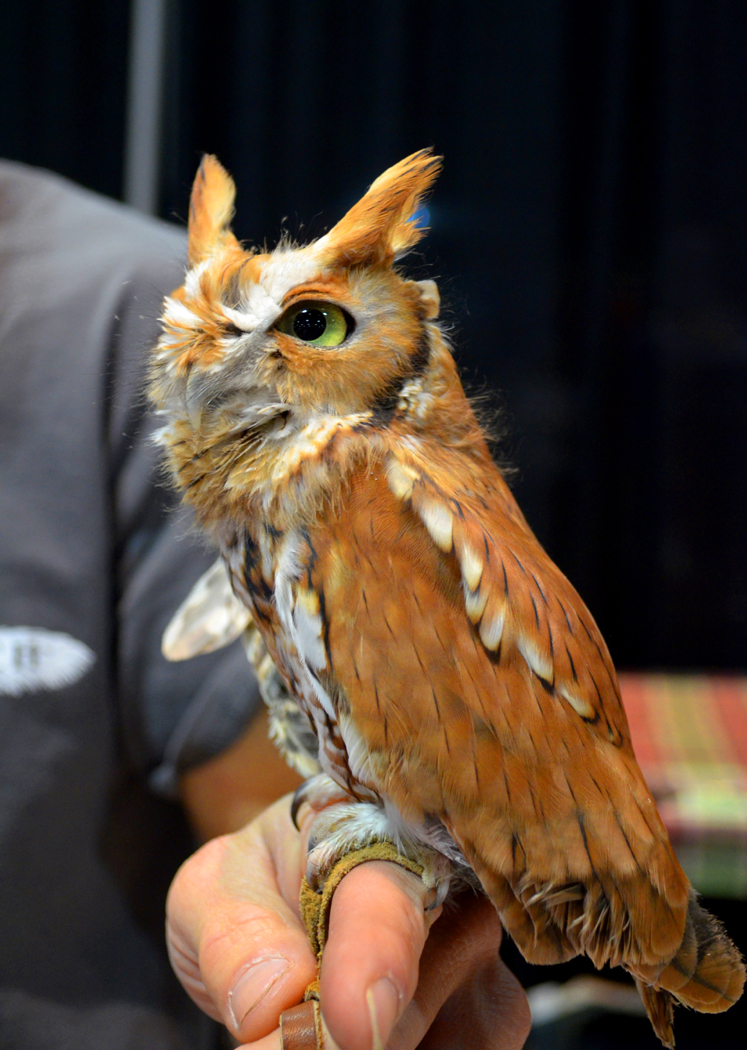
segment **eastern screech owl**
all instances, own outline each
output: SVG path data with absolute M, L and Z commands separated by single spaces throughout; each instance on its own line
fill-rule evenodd
M 184 284 L 164 302 L 163 331 L 150 366 L 150 394 L 164 423 L 159 435 L 173 480 L 221 551 L 235 595 L 250 611 L 262 640 L 253 642 L 280 741 L 306 775 L 321 768 L 304 793 L 318 810 L 309 875 L 318 881 L 338 856 L 373 839 L 387 839 L 424 864 L 445 895 L 453 872 L 478 879 L 522 953 L 533 963 L 557 963 L 584 952 L 597 964 L 623 965 L 635 978 L 660 1039 L 672 1046 L 672 1003 L 676 1000 L 702 1011 L 723 1011 L 740 996 L 745 976 L 739 954 L 716 921 L 700 907 L 674 855 L 633 753 L 614 668 L 591 614 L 534 537 L 491 457 L 437 321 L 440 300 L 434 282 L 406 280 L 396 263 L 423 235 L 412 217 L 439 171 L 439 159 L 422 150 L 388 170 L 329 233 L 305 247 L 283 241 L 270 254 L 244 250 L 229 229 L 235 195 L 232 181 L 214 157 L 205 157 L 194 184 L 189 217 L 189 267 Z M 223 642 L 246 624 L 219 585 L 225 571 L 218 567 L 192 603 L 200 630 Z M 284 698 L 263 644 L 290 696 Z M 175 628 L 185 640 L 189 609 Z

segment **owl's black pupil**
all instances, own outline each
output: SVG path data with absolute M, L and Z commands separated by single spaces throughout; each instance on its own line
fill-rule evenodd
M 325 313 L 319 309 L 309 308 L 304 308 L 298 312 L 293 321 L 293 329 L 296 336 L 300 339 L 306 341 L 312 341 L 319 338 L 324 334 L 327 324 Z

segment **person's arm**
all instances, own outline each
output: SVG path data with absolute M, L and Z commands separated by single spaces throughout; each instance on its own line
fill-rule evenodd
M 519 1050 L 528 1035 L 530 1019 L 525 994 L 497 954 L 503 931 L 488 899 L 469 892 L 442 911 L 424 912 L 425 891 L 419 879 L 393 864 L 374 862 L 357 867 L 343 880 L 334 897 L 321 977 L 322 1013 L 334 1045 L 347 1050 L 371 1050 L 386 1046 L 396 1050 L 462 1050 L 466 1044 L 475 1050 Z M 315 961 L 299 914 L 298 894 L 305 863 L 304 838 L 291 824 L 288 797 L 278 801 L 242 830 L 211 840 L 182 866 L 169 894 L 167 931 L 170 955 L 177 974 L 190 995 L 209 1015 L 225 1024 L 234 1037 L 257 1050 L 279 1050 L 279 1013 L 300 1002 L 307 984 L 315 977 Z M 225 757 L 227 776 L 214 798 L 210 827 L 228 826 L 241 809 L 225 787 L 240 784 L 231 771 L 240 753 L 249 760 L 251 734 Z M 205 828 L 200 788 L 199 771 L 193 771 L 186 802 Z M 219 757 L 205 778 L 210 792 L 218 781 Z
M 301 777 L 288 766 L 269 737 L 267 712 L 264 706 L 250 722 L 243 734 L 227 749 L 213 758 L 188 770 L 180 777 L 179 788 L 180 798 L 199 841 L 205 842 L 220 835 L 238 831 L 255 818 L 280 797 L 294 790 L 301 782 Z

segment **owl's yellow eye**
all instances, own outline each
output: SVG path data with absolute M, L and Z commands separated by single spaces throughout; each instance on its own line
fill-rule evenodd
M 312 300 L 298 303 L 291 307 L 279 320 L 276 326 L 279 331 L 294 336 L 310 345 L 331 347 L 341 345 L 352 328 L 352 324 L 342 309 L 334 304 L 325 302 Z

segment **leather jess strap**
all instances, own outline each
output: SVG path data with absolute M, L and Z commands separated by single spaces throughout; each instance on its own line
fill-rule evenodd
M 311 946 L 317 957 L 319 968 L 326 940 L 333 894 L 345 875 L 358 865 L 374 860 L 393 862 L 421 877 L 429 890 L 432 886 L 421 865 L 400 854 L 392 842 L 375 840 L 362 848 L 343 855 L 326 875 L 322 891 L 317 893 L 303 878 L 300 899 L 301 913 Z M 281 1042 L 282 1050 L 325 1050 L 325 1042 L 321 1022 L 319 999 L 319 982 L 318 977 L 306 989 L 304 1002 L 283 1012 L 280 1018 Z
M 286 1010 L 281 1014 L 280 1020 L 281 1042 L 282 1050 L 324 1050 L 324 1042 L 318 1001 L 310 1000 Z

